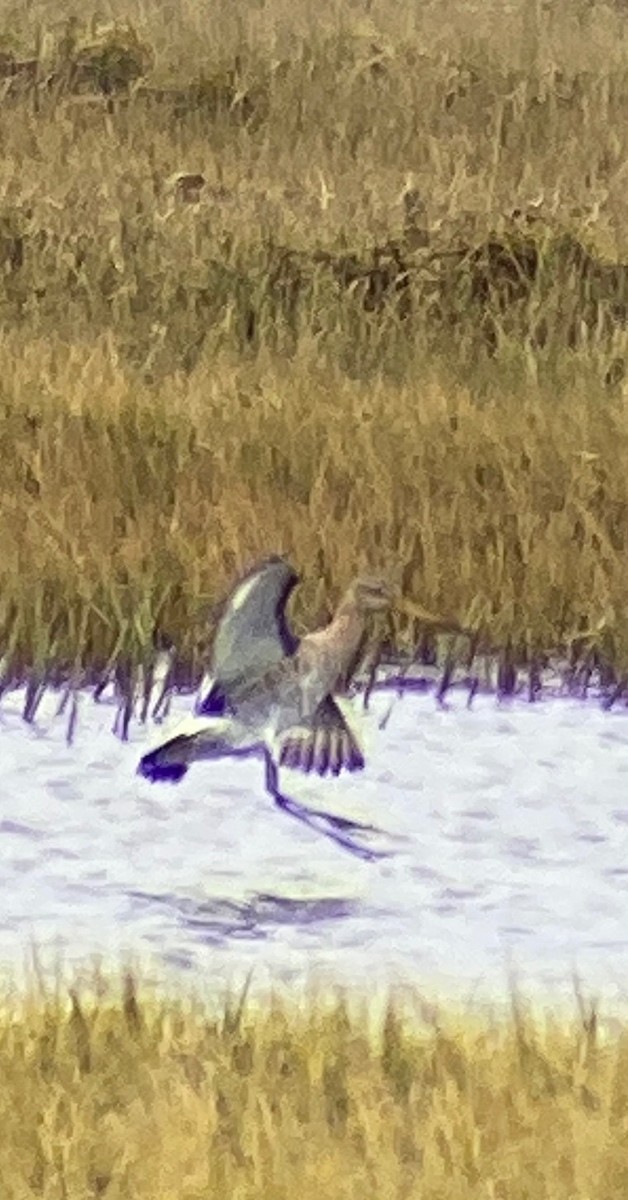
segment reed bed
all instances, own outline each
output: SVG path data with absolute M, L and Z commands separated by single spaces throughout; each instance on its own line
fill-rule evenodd
M 200 672 L 212 610 L 237 570 L 270 551 L 289 553 L 307 581 L 294 604 L 300 628 L 324 617 L 351 575 L 364 566 L 389 573 L 407 598 L 469 631 L 448 653 L 463 658 L 493 650 L 508 663 L 534 665 L 550 652 L 610 672 L 620 687 L 628 664 L 625 609 L 626 421 L 624 374 L 628 325 L 628 260 L 625 173 L 628 102 L 628 48 L 622 7 L 558 3 L 549 12 L 528 0 L 471 8 L 454 4 L 282 5 L 193 6 L 110 5 L 106 30 L 87 7 L 80 20 L 46 4 L 9 16 L 0 61 L 6 117 L 0 132 L 0 613 L 1 685 L 96 679 L 114 665 L 127 682 L 152 663 L 157 648 L 174 643 L 180 680 L 192 681 Z M 422 624 L 405 612 L 383 633 L 390 648 L 434 653 Z
M 0 1060 L 3 1080 L 0 1129 L 3 1195 L 8 1199 L 106 1197 L 110 1200 L 208 1200 L 212 1197 L 305 1197 L 354 1198 L 407 1197 L 518 1200 L 531 1196 L 560 1200 L 611 1200 L 625 1196 L 628 1166 L 625 1131 L 628 1106 L 625 1029 L 601 1038 L 596 1009 L 584 1006 L 577 1022 L 535 1016 L 514 1001 L 511 1019 L 466 1014 L 464 1019 L 414 998 L 412 1017 L 392 997 L 381 1017 L 341 996 L 311 994 L 301 1005 L 276 999 L 261 1007 L 235 999 L 211 1010 L 202 1002 L 144 996 L 128 978 L 122 995 L 101 979 L 95 993 L 35 990 L 4 998 L 0 1012 Z
M 318 368 L 313 350 L 307 372 L 258 358 L 247 364 L 212 360 L 160 386 L 142 384 L 112 359 L 107 342 L 89 349 L 9 334 L 0 341 L 0 402 L 3 408 L 0 485 L 0 615 L 7 681 L 33 669 L 59 675 L 104 670 L 111 659 L 148 667 L 157 644 L 172 643 L 191 676 L 201 668 L 213 607 L 239 567 L 272 549 L 286 551 L 303 571 L 304 583 L 294 602 L 297 627 L 322 619 L 358 567 L 388 572 L 407 597 L 478 632 L 475 647 L 509 648 L 523 662 L 559 645 L 625 664 L 628 636 L 625 613 L 627 476 L 616 466 L 628 452 L 628 414 L 621 397 L 602 396 L 586 373 L 574 380 L 569 393 L 544 394 L 539 387 L 487 392 L 480 403 L 467 387 L 444 383 L 425 363 L 418 379 L 399 386 L 375 380 L 367 390 L 341 373 Z M 390 634 L 400 646 L 413 646 L 421 634 L 420 622 L 398 616 Z

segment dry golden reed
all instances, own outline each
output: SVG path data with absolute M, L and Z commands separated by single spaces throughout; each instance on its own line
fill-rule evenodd
M 628 667 L 628 629 L 625 614 L 626 418 L 622 383 L 628 323 L 627 220 L 628 55 L 622 7 L 583 3 L 446 4 L 340 4 L 192 5 L 183 0 L 176 6 L 111 4 L 106 63 L 127 63 L 130 85 L 104 83 L 102 60 L 88 89 L 55 83 L 55 64 L 66 55 L 86 71 L 103 39 L 87 8 L 78 23 L 56 5 L 6 11 L 6 119 L 0 133 L 0 631 L 3 676 L 68 674 L 77 680 L 116 659 L 135 668 L 150 661 L 156 636 L 175 640 L 182 672 L 195 675 L 205 649 L 207 616 L 237 570 L 261 554 L 291 554 L 307 581 L 295 604 L 297 624 L 320 618 L 356 569 L 365 566 L 389 572 L 408 597 L 477 631 L 478 642 L 525 662 L 554 648 Z M 401 615 L 390 632 L 397 645 L 415 644 L 420 628 Z M 38 54 L 36 75 L 13 87 L 28 55 Z
M 120 1000 L 101 982 L 97 997 L 37 990 L 4 1000 L 0 1012 L 0 1154 L 3 1198 L 21 1200 L 107 1196 L 107 1200 L 251 1200 L 325 1197 L 334 1200 L 422 1197 L 426 1200 L 526 1200 L 621 1200 L 628 1183 L 626 1033 L 601 1040 L 595 1011 L 583 1012 L 581 1024 L 532 1017 L 515 1004 L 511 1020 L 467 1015 L 464 1021 L 423 1004 L 419 1021 L 404 1017 L 393 999 L 381 1020 L 340 998 L 310 996 L 305 1006 L 276 1001 L 262 1007 L 230 1001 L 220 1013 L 195 1002 L 143 998 L 130 979 Z
M 3 408 L 0 485 L 0 619 L 8 651 L 16 665 L 102 667 L 115 649 L 137 663 L 153 656 L 155 629 L 173 639 L 184 662 L 199 664 L 207 636 L 206 618 L 238 568 L 273 549 L 292 556 L 306 580 L 297 598 L 296 623 L 320 619 L 360 565 L 388 572 L 409 598 L 481 631 L 494 648 L 514 641 L 522 655 L 571 644 L 604 647 L 611 660 L 624 661 L 628 644 L 626 616 L 628 476 L 616 466 L 628 455 L 628 413 L 621 397 L 605 396 L 586 374 L 556 396 L 535 386 L 489 393 L 479 403 L 461 383 L 444 383 L 425 366 L 419 378 L 396 386 L 377 379 L 366 389 L 330 368 L 318 370 L 313 355 L 302 373 L 280 363 L 205 361 L 192 373 L 150 388 L 113 363 L 106 343 L 87 348 L 9 335 L 0 341 L 0 392 Z M 406 642 L 418 633 L 399 617 L 396 634 Z

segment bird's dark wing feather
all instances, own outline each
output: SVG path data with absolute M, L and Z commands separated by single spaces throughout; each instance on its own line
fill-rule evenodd
M 227 696 L 221 684 L 212 678 L 208 682 L 204 680 L 195 702 L 194 711 L 197 716 L 224 716 L 227 711 Z
M 212 651 L 212 690 L 220 692 L 221 686 L 243 677 L 261 675 L 297 650 L 298 640 L 288 627 L 285 611 L 288 599 L 298 580 L 298 574 L 284 558 L 273 557 L 255 567 L 239 580 L 225 602 L 215 635 Z
M 334 699 L 329 695 L 320 705 L 312 717 L 285 731 L 278 739 L 278 758 L 279 764 L 308 773 L 315 770 L 320 776 L 329 772 L 337 776 L 342 770 L 355 771 L 364 768 L 364 757 L 356 739 Z

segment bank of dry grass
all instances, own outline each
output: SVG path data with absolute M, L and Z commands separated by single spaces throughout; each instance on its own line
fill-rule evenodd
M 459 5 L 286 6 L 277 0 L 263 7 L 112 5 L 109 16 L 134 21 L 139 41 L 150 46 L 150 92 L 96 100 L 33 84 L 7 92 L 0 142 L 0 407 L 0 632 L 6 681 L 30 669 L 82 676 L 116 659 L 135 666 L 152 658 L 156 636 L 173 638 L 186 676 L 197 673 L 207 638 L 205 617 L 241 565 L 277 549 L 292 555 L 307 580 L 294 605 L 297 625 L 321 618 L 355 570 L 365 566 L 390 573 L 408 597 L 477 631 L 478 642 L 525 661 L 555 647 L 597 656 L 621 671 L 628 663 L 625 609 L 626 415 L 621 381 L 628 309 L 624 275 L 604 266 L 628 256 L 625 169 L 628 122 L 628 53 L 622 9 L 599 5 L 483 4 L 480 13 Z M 5 16 L 14 56 L 66 35 L 68 13 L 44 5 Z M 402 195 L 410 185 L 426 198 L 430 245 L 440 253 L 436 284 L 409 246 Z M 180 171 L 202 172 L 206 183 L 196 203 L 186 203 L 168 181 Z M 487 246 L 488 259 L 460 260 L 451 279 L 443 265 L 449 248 Z M 396 644 L 414 644 L 422 630 L 406 616 L 394 618 Z M 534 203 L 539 224 L 508 225 L 511 209 Z
M 615 1200 L 625 1196 L 628 1168 L 625 1130 L 628 1105 L 625 1032 L 600 1042 L 595 1011 L 570 1026 L 529 1016 L 516 1007 L 511 1021 L 451 1016 L 417 1004 L 417 1019 L 404 1018 L 393 1000 L 381 1022 L 345 1002 L 313 997 L 301 1007 L 277 1001 L 262 1008 L 232 1003 L 216 1016 L 198 1004 L 143 998 L 128 982 L 123 1000 L 102 992 L 99 998 L 34 993 L 4 1001 L 0 1013 L 2 1193 L 6 1200 L 101 1197 L 111 1200 L 207 1200 L 213 1197 L 326 1197 L 330 1200 L 422 1196 L 425 1200 L 544 1197 L 553 1200 Z
M 0 340 L 0 398 L 4 412 L 0 440 L 0 622 L 8 669 L 104 666 L 113 651 L 135 663 L 152 659 L 156 634 L 174 640 L 182 662 L 198 667 L 207 642 L 207 619 L 237 570 L 273 549 L 290 554 L 306 579 L 295 600 L 295 619 L 301 628 L 323 617 L 357 568 L 388 573 L 407 598 L 478 631 L 485 647 L 513 646 L 521 659 L 577 641 L 580 651 L 596 646 L 611 662 L 625 663 L 628 649 L 626 543 L 628 478 L 619 466 L 628 457 L 628 412 L 621 396 L 609 396 L 585 373 L 555 394 L 536 385 L 488 387 L 481 400 L 454 378 L 446 380 L 425 365 L 404 385 L 373 381 L 368 389 L 337 371 L 317 368 L 315 351 L 301 362 L 205 360 L 190 374 L 148 387 L 113 359 L 108 341 L 90 348 L 12 334 Z M 421 630 L 409 617 L 397 616 L 392 631 L 400 644 L 414 644 Z
M 454 3 L 347 11 L 330 4 L 289 11 L 277 0 L 271 6 L 244 8 L 237 18 L 219 6 L 143 7 L 114 13 L 134 19 L 155 60 L 143 89 L 114 100 L 30 84 L 6 95 L 0 166 L 0 311 L 4 320 L 75 338 L 111 331 L 119 350 L 140 370 L 154 376 L 194 366 L 204 346 L 251 354 L 266 346 L 297 356 L 303 337 L 316 336 L 320 359 L 338 363 L 363 378 L 384 370 L 397 376 L 407 370 L 416 340 L 467 363 L 504 332 L 529 333 L 551 352 L 585 333 L 603 372 L 625 354 L 628 283 L 602 268 L 628 258 L 625 179 L 628 73 L 623 14 L 607 6 L 559 4 L 547 13 L 529 0 L 507 7 L 491 3 L 480 13 Z M 455 269 L 447 255 L 496 240 L 507 245 L 495 278 Z M 510 230 L 510 214 L 517 209 L 541 219 L 534 236 L 541 262 L 532 286 L 516 298 L 527 226 Z M 409 185 L 425 198 L 429 254 L 409 255 L 403 195 Z M 592 283 L 575 264 L 561 271 L 559 241 L 565 234 L 600 266 Z M 205 183 L 198 204 L 185 204 L 169 182 L 180 172 L 202 173 Z M 360 306 L 374 254 L 381 271 L 374 286 L 384 292 L 376 318 Z M 41 26 L 59 46 L 64 37 L 64 14 L 41 7 Z M 16 23 L 10 35 L 32 53 L 36 44 L 34 25 Z M 121 25 L 119 55 L 127 51 Z

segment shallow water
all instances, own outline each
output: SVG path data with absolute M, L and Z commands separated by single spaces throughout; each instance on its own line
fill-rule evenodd
M 369 988 L 405 980 L 448 995 L 505 996 L 513 969 L 527 994 L 553 998 L 572 994 L 571 973 L 576 968 L 586 989 L 614 1001 L 628 989 L 628 721 L 626 711 L 604 712 L 596 702 L 551 698 L 533 703 L 477 695 L 470 710 L 463 692 L 452 692 L 446 709 L 429 692 L 396 698 L 385 730 L 378 727 L 391 702 L 391 691 L 375 691 L 366 715 L 359 700 L 352 702 L 367 750 L 366 771 L 328 781 L 283 772 L 283 789 L 305 803 L 377 824 L 383 831 L 376 843 L 396 853 L 377 863 L 362 862 L 278 810 L 264 793 L 261 764 L 251 760 L 196 764 L 179 785 L 152 784 L 135 776 L 137 760 L 161 730 L 133 722 L 127 744 L 112 735 L 116 706 L 81 696 L 74 745 L 66 745 L 67 715 L 57 716 L 58 696 L 46 694 L 32 726 L 22 721 L 23 693 L 9 693 L 0 703 L 0 963 L 18 971 L 34 943 L 44 964 L 92 962 L 94 954 L 151 966 L 168 977 L 238 983 L 252 967 L 256 983 L 298 984 L 313 975 Z M 191 697 L 176 698 L 173 715 L 189 713 Z

